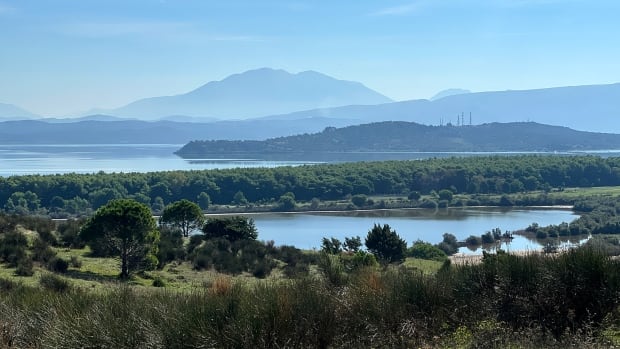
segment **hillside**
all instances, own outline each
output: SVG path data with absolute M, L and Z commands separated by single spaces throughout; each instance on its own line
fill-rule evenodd
M 329 126 L 345 126 L 350 124 L 350 120 L 339 120 L 320 118 L 284 121 L 276 120 L 259 120 L 225 121 L 206 123 L 199 123 L 164 121 L 153 122 L 133 120 L 116 121 L 108 117 L 101 117 L 94 120 L 70 121 L 70 119 L 60 120 L 29 120 L 0 122 L 0 143 L 5 144 L 105 144 L 109 143 L 182 144 L 198 139 L 263 139 L 288 135 L 297 133 L 318 132 Z
M 280 70 L 262 68 L 230 76 L 220 81 L 212 81 L 188 93 L 172 96 L 155 97 L 139 100 L 117 109 L 99 111 L 108 115 L 153 120 L 171 116 L 208 117 L 222 119 L 240 119 L 305 110 L 359 104 L 375 104 L 392 102 L 391 100 L 357 82 L 338 80 L 318 72 L 310 71 L 293 74 Z
M 355 119 L 359 123 L 382 121 L 408 121 L 431 125 L 439 125 L 441 120 L 457 124 L 457 115 L 464 115 L 465 124 L 469 124 L 469 116 L 471 112 L 473 124 L 479 124 L 497 122 L 518 122 L 531 121 L 544 124 L 564 126 L 580 130 L 599 132 L 613 132 L 620 133 L 620 83 L 616 84 L 580 86 L 516 91 L 507 91 L 468 93 L 447 96 L 436 100 L 413 100 L 376 105 L 356 106 L 349 106 L 311 110 L 281 115 L 274 115 L 265 118 L 282 120 L 305 119 L 319 116 L 323 117 Z
M 303 152 L 439 152 L 521 151 L 569 151 L 611 149 L 620 149 L 620 135 L 577 131 L 564 127 L 544 125 L 532 122 L 512 123 L 494 123 L 472 126 L 427 126 L 410 122 L 382 122 L 341 128 L 330 127 L 319 133 L 269 139 L 264 141 L 196 141 L 188 143 L 176 153 L 184 157 L 191 157 L 211 153 L 225 153 L 242 152 L 246 153 Z

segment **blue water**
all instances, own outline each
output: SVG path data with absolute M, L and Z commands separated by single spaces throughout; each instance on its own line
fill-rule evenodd
M 496 208 L 469 208 L 465 209 L 445 209 L 437 211 L 414 209 L 386 210 L 322 213 L 283 213 L 251 214 L 246 216 L 253 218 L 261 240 L 273 240 L 276 245 L 291 245 L 304 249 L 319 249 L 323 237 L 334 237 L 343 242 L 345 237 L 361 236 L 362 241 L 374 224 L 388 224 L 410 245 L 418 239 L 435 244 L 441 241 L 443 233 L 450 233 L 456 236 L 459 241 L 464 240 L 471 235 L 479 236 L 495 228 L 499 228 L 504 232 L 524 229 L 535 221 L 541 226 L 572 221 L 579 217 L 569 210 L 551 209 L 513 209 L 509 210 Z M 515 236 L 511 243 L 486 248 L 491 249 L 498 247 L 507 250 L 540 250 L 541 246 L 538 242 L 529 240 L 521 236 Z M 466 248 L 461 248 L 460 252 L 469 253 L 475 252 Z
M 493 153 L 416 152 L 328 153 L 262 154 L 252 154 L 252 156 L 244 156 L 225 154 L 215 154 L 199 159 L 182 159 L 173 153 L 181 148 L 183 144 L 70 144 L 4 145 L 0 144 L 0 176 L 33 174 L 92 173 L 101 172 L 144 172 L 182 170 L 220 169 L 244 167 L 271 167 L 336 162 L 359 161 L 404 160 L 459 156 L 501 155 L 526 154 L 509 152 Z M 605 157 L 620 155 L 618 150 L 587 152 Z

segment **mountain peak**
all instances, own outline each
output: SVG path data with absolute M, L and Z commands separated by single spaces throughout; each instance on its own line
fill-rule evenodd
M 0 103 L 0 119 L 5 120 L 28 119 L 36 118 L 39 116 L 24 109 L 14 105 L 10 104 Z
M 232 75 L 218 81 L 213 81 L 185 94 L 173 96 L 149 98 L 137 101 L 118 109 L 106 112 L 106 114 L 122 117 L 132 117 L 146 119 L 156 119 L 173 115 L 196 117 L 209 117 L 223 119 L 239 119 L 289 113 L 298 111 L 352 105 L 371 105 L 392 102 L 389 98 L 357 82 L 339 80 L 315 71 L 305 71 L 293 74 L 281 69 L 259 68 Z

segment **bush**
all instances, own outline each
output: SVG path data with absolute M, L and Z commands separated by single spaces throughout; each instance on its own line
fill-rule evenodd
M 471 235 L 465 241 L 465 243 L 469 246 L 478 246 L 482 244 L 482 240 L 481 238 L 477 236 Z
M 447 259 L 446 253 L 436 246 L 433 246 L 432 244 L 418 240 L 407 251 L 407 255 L 414 258 L 439 261 L 443 261 Z
M 28 240 L 22 233 L 11 231 L 0 235 L 0 260 L 7 262 L 10 267 L 14 267 L 17 266 L 18 262 L 26 257 L 26 249 L 28 245 Z
M 421 194 L 417 191 L 413 191 L 408 194 L 408 199 L 411 200 L 416 201 L 420 199 L 421 198 Z
M 80 260 L 77 256 L 71 256 L 70 258 L 69 265 L 72 267 L 77 268 L 81 268 L 82 264 L 81 258 Z
M 358 195 L 354 195 L 351 197 L 351 201 L 355 206 L 359 207 L 362 207 L 366 205 L 367 201 L 367 196 L 363 194 L 356 194 Z
M 154 278 L 152 284 L 153 287 L 165 287 L 166 285 L 165 281 L 160 277 L 158 276 Z
M 84 220 L 69 219 L 69 220 L 62 222 L 58 224 L 57 229 L 59 236 L 60 244 L 65 247 L 68 247 L 78 249 L 84 248 L 85 242 L 80 238 L 79 233 L 80 229 L 84 222 Z
M 374 255 L 363 251 L 358 251 L 350 255 L 345 255 L 341 256 L 342 262 L 348 271 L 355 271 L 367 267 L 373 267 L 378 265 L 377 261 Z
M 69 264 L 67 261 L 59 257 L 53 257 L 47 264 L 47 269 L 53 272 L 64 273 L 68 270 Z
M 32 251 L 32 260 L 46 264 L 52 260 L 56 256 L 56 252 L 44 241 L 39 238 L 35 238 L 33 242 Z
M 42 274 L 39 280 L 40 285 L 45 289 L 57 292 L 62 292 L 68 290 L 70 287 L 70 283 L 63 278 L 53 274 Z
M 440 249 L 447 255 L 452 255 L 458 252 L 458 242 L 456 238 L 453 234 L 448 233 L 444 233 L 443 236 L 443 240 L 436 246 Z
M 438 194 L 438 198 L 442 201 L 446 201 L 450 202 L 453 198 L 453 192 L 447 189 L 442 189 L 444 190 L 440 190 Z
M 15 274 L 18 276 L 30 276 L 34 275 L 33 264 L 32 260 L 28 258 L 24 257 L 18 261 L 17 262 Z
M 345 285 L 348 279 L 345 270 L 344 266 L 339 256 L 325 253 L 321 252 L 319 258 L 318 268 L 321 272 L 325 278 L 331 285 L 336 287 Z

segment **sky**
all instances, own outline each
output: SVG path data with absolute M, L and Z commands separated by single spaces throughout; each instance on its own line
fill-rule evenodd
M 358 81 L 395 100 L 429 98 L 439 91 L 450 88 L 462 88 L 476 91 L 512 90 L 620 82 L 620 0 L 419 0 L 415 1 L 307 0 L 276 1 L 270 0 L 0 0 L 0 103 L 10 103 L 44 116 L 66 116 L 97 108 L 115 108 L 141 98 L 185 93 L 213 80 L 220 80 L 229 75 L 262 67 L 284 69 L 292 73 L 313 70 L 341 79 Z

